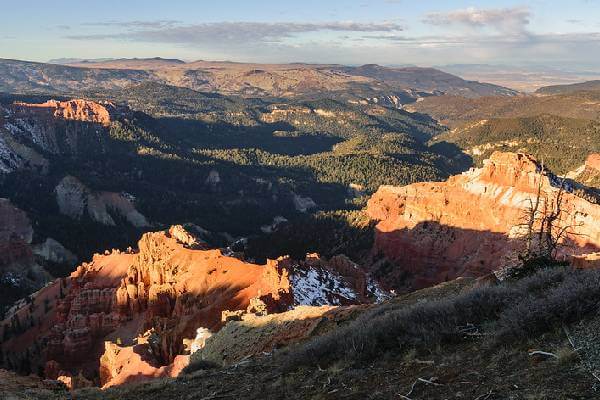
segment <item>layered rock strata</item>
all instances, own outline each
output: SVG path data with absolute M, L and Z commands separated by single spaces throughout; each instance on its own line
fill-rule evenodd
M 387 279 L 400 287 L 420 288 L 462 276 L 480 276 L 521 263 L 517 257 L 527 249 L 527 225 L 532 204 L 539 198 L 539 205 L 532 229 L 538 230 L 544 215 L 558 214 L 552 229 L 554 235 L 563 232 L 557 252 L 557 257 L 569 259 L 573 256 L 595 252 L 600 246 L 600 206 L 574 194 L 567 184 L 543 169 L 541 164 L 530 155 L 497 152 L 484 162 L 484 166 L 450 178 L 445 182 L 424 182 L 401 187 L 381 186 L 368 202 L 367 213 L 372 219 L 377 220 L 374 256 L 383 256 L 395 265 L 387 274 Z

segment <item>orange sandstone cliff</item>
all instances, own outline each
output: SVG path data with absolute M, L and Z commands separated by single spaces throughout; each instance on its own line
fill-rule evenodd
M 56 281 L 34 295 L 31 302 L 11 311 L 0 325 L 0 331 L 5 337 L 2 348 L 12 365 L 31 364 L 31 370 L 43 369 L 46 378 L 63 380 L 73 387 L 86 382 L 79 373 L 101 386 L 132 382 L 159 376 L 176 376 L 188 362 L 191 342 L 197 339 L 198 332 L 216 332 L 229 320 L 238 320 L 245 314 L 262 315 L 286 311 L 295 305 L 350 304 L 368 302 L 374 285 L 360 268 L 345 257 L 337 257 L 327 262 L 312 254 L 305 261 L 297 262 L 285 257 L 259 265 L 226 255 L 220 249 L 212 249 L 178 225 L 167 231 L 144 234 L 138 244 L 139 250 L 122 252 L 116 250 L 95 256 L 91 262 L 82 264 L 68 278 Z
M 388 278 L 399 287 L 419 288 L 463 276 L 478 276 L 519 264 L 518 256 L 525 248 L 523 225 L 531 200 L 536 200 L 539 189 L 541 202 L 540 212 L 552 212 L 560 202 L 560 216 L 555 229 L 565 228 L 566 233 L 558 250 L 558 257 L 569 259 L 597 251 L 600 246 L 600 207 L 570 192 L 568 186 L 549 173 L 542 171 L 542 167 L 531 155 L 495 152 L 484 166 L 450 178 L 445 182 L 431 182 L 417 183 L 403 187 L 381 186 L 368 202 L 367 213 L 372 219 L 377 220 L 374 254 L 383 256 L 395 265 Z M 560 186 L 566 187 L 562 192 Z
M 104 105 L 91 101 L 80 99 L 75 99 L 67 101 L 62 101 L 50 100 L 44 103 L 36 104 L 16 102 L 14 108 L 19 113 L 35 112 L 52 114 L 54 117 L 68 120 L 90 122 L 106 125 L 110 124 L 112 118 L 108 109 L 114 107 L 110 104 Z
M 263 266 L 247 263 L 235 258 L 224 256 L 220 250 L 197 250 L 183 245 L 174 237 L 182 234 L 172 228 L 171 232 L 146 233 L 139 242 L 139 253 L 114 251 L 105 255 L 95 255 L 91 263 L 83 263 L 69 278 L 57 281 L 34 296 L 33 305 L 26 305 L 7 317 L 2 327 L 8 333 L 2 346 L 8 358 L 16 358 L 33 348 L 41 348 L 39 355 L 31 354 L 31 364 L 51 362 L 54 375 L 83 371 L 89 376 L 93 375 L 104 349 L 105 339 L 127 347 L 138 343 L 138 338 L 145 337 L 144 352 L 152 354 L 146 362 L 155 368 L 171 364 L 183 350 L 183 338 L 193 338 L 198 327 L 216 329 L 221 323 L 221 315 L 224 310 L 245 309 L 253 298 L 261 299 L 270 311 L 284 310 L 293 302 L 287 272 L 274 261 Z M 35 321 L 28 330 L 19 321 L 19 329 L 7 328 L 15 318 L 20 321 Z

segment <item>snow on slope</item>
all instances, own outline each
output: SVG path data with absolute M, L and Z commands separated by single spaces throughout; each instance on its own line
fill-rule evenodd
M 307 262 L 300 262 L 290 267 L 290 278 L 294 300 L 294 305 L 307 305 L 311 306 L 360 304 L 366 302 L 380 303 L 390 298 L 390 293 L 381 288 L 375 279 L 363 271 L 360 267 L 345 256 L 337 256 L 330 259 L 328 263 L 308 262 L 309 258 L 307 255 Z
M 339 275 L 325 269 L 320 269 L 312 268 L 307 270 L 303 270 L 297 269 L 291 276 L 291 280 L 295 305 L 310 305 L 314 306 L 329 305 L 341 305 L 341 298 L 353 302 L 357 297 L 357 293 L 350 287 L 343 280 Z

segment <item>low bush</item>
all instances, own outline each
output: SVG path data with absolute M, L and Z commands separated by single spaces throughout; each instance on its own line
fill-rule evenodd
M 335 361 L 366 362 L 389 352 L 400 353 L 410 350 L 429 351 L 438 347 L 482 336 L 492 345 L 509 344 L 517 340 L 525 340 L 555 329 L 565 323 L 575 322 L 598 310 L 598 302 L 600 298 L 600 271 L 582 271 L 558 266 L 542 270 L 533 275 L 518 281 L 506 281 L 499 285 L 477 288 L 457 296 L 416 304 L 412 306 L 386 305 L 384 313 L 377 309 L 365 313 L 348 325 L 290 349 L 281 355 L 290 367 L 318 364 L 323 367 Z
M 544 291 L 525 292 L 527 296 L 504 310 L 496 324 L 496 340 L 508 340 L 508 338 L 519 338 L 523 339 L 535 336 L 551 330 L 557 326 L 578 321 L 597 310 L 600 297 L 600 274 L 596 271 L 573 271 L 573 273 L 565 275 L 562 281 Z

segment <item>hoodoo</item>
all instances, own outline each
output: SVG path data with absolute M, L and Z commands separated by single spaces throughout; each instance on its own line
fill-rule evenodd
M 199 331 L 217 331 L 229 320 L 236 320 L 247 314 L 263 315 L 286 311 L 295 305 L 356 304 L 367 302 L 381 292 L 360 268 L 344 257 L 339 256 L 326 261 L 313 254 L 298 262 L 286 257 L 267 261 L 266 265 L 253 264 L 224 254 L 220 249 L 212 249 L 181 226 L 175 226 L 166 231 L 144 234 L 138 244 L 138 252 L 117 250 L 94 256 L 91 262 L 82 264 L 67 278 L 58 280 L 33 295 L 31 302 L 11 311 L 0 326 L 5 340 L 2 346 L 5 356 L 19 363 L 24 354 L 30 355 L 26 362 L 45 371 L 46 376 L 55 379 L 60 377 L 74 385 L 82 380 L 73 379 L 81 372 L 105 386 L 159 376 L 175 376 L 187 365 L 191 343 Z M 41 322 L 24 329 L 13 329 L 15 320 Z

